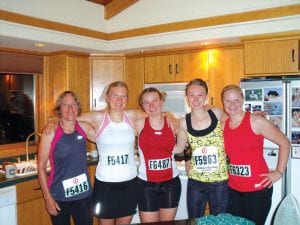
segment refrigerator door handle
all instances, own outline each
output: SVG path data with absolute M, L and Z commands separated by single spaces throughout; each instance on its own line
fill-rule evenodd
M 272 150 L 266 154 L 269 156 L 277 156 L 276 152 L 273 151 L 275 150 Z

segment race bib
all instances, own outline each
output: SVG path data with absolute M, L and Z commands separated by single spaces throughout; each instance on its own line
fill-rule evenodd
M 107 158 L 107 165 L 110 166 L 121 165 L 125 165 L 129 163 L 129 156 L 128 154 L 125 154 L 121 155 L 108 155 Z
M 210 173 L 214 171 L 219 167 L 218 154 L 218 150 L 216 146 L 206 146 L 204 147 L 200 147 L 196 148 L 193 152 L 193 156 L 195 167 L 195 169 L 199 172 L 206 172 Z
M 251 166 L 249 165 L 236 165 L 230 164 L 229 167 L 229 171 L 230 175 L 245 177 L 251 177 Z
M 86 174 L 85 173 L 80 175 L 63 181 L 63 185 L 65 193 L 65 197 L 67 198 L 75 196 L 80 194 L 89 190 L 89 185 Z
M 164 158 L 166 159 L 161 159 L 149 160 L 149 170 L 163 170 L 171 168 L 171 159 L 169 158 Z

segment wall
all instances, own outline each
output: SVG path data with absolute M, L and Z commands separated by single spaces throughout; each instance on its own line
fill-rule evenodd
M 165 23 L 174 22 L 180 20 L 188 20 L 224 14 L 275 7 L 299 3 L 297 0 L 257 0 L 253 1 L 249 0 L 245 1 L 234 0 L 226 1 L 225 5 L 219 0 L 205 1 L 191 0 L 187 1 L 175 0 L 171 2 L 166 0 L 142 0 L 133 5 L 115 17 L 108 21 L 103 20 L 103 7 L 87 1 L 79 0 L 75 0 L 69 3 L 67 7 L 63 7 L 66 1 L 52 0 L 54 1 L 16 0 L 1 0 L 1 7 L 2 9 L 27 15 L 55 21 L 75 26 L 74 31 L 80 26 L 83 29 L 91 29 L 88 31 L 84 30 L 81 35 L 72 35 L 67 33 L 50 30 L 27 26 L 21 24 L 1 21 L 0 25 L 2 46 L 9 45 L 15 47 L 19 43 L 19 39 L 31 40 L 32 41 L 39 40 L 50 44 L 55 44 L 57 48 L 61 47 L 70 50 L 71 45 L 77 48 L 72 51 L 81 51 L 93 53 L 135 51 L 139 49 L 158 48 L 162 48 L 168 46 L 188 43 L 189 44 L 200 45 L 199 41 L 223 42 L 227 42 L 233 38 L 237 39 L 242 36 L 279 32 L 286 32 L 300 29 L 300 15 L 290 16 L 282 16 L 290 9 L 279 10 L 276 15 L 276 19 L 260 19 L 250 22 L 240 22 L 232 23 L 228 22 L 222 25 L 209 25 L 209 22 L 203 26 L 187 30 L 180 30 L 181 29 L 187 29 L 185 23 L 178 31 L 149 35 L 141 34 L 138 36 L 127 38 L 119 38 L 114 40 L 108 41 L 103 40 L 103 33 L 101 38 L 97 38 L 97 32 L 114 32 L 124 30 Z M 90 33 L 96 34 L 93 38 L 89 38 L 83 35 Z M 245 18 L 250 20 L 254 15 Z M 132 30 L 128 33 L 134 33 L 136 31 Z M 16 38 L 12 43 L 11 38 Z M 172 10 L 170 10 L 170 4 L 172 4 Z M 261 16 L 266 15 L 261 12 Z M 171 25 L 176 27 L 181 25 Z M 165 32 L 165 28 L 160 31 Z M 49 23 L 47 28 L 51 27 Z M 239 18 L 238 14 L 235 19 Z

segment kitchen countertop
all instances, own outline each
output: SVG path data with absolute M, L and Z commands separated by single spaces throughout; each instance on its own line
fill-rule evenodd
M 4 173 L 0 173 L 0 188 L 2 188 L 8 186 L 15 185 L 19 183 L 24 182 L 35 179 L 37 179 L 37 174 L 33 174 L 25 176 L 19 177 L 10 178 L 6 178 Z M 179 170 L 180 169 L 179 167 L 183 167 L 184 169 L 184 164 L 182 164 L 183 161 L 184 163 L 184 157 L 179 154 L 175 157 L 175 160 L 179 163 L 180 161 L 180 164 L 176 164 L 178 165 Z M 98 157 L 96 158 L 94 158 L 90 156 L 87 157 L 88 162 L 88 166 L 95 165 L 97 165 L 98 161 Z M 23 157 L 22 160 L 25 158 L 22 156 Z
M 33 174 L 25 176 L 19 177 L 10 178 L 6 178 L 4 173 L 0 173 L 0 188 L 6 187 L 8 186 L 15 185 L 19 183 L 24 182 L 35 179 L 37 179 L 37 174 Z M 95 165 L 97 165 L 98 161 L 98 158 L 93 158 L 89 156 L 87 158 L 88 162 L 88 166 Z

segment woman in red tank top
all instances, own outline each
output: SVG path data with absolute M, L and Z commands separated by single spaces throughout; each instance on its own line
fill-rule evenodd
M 271 201 L 273 189 L 273 184 L 281 178 L 285 171 L 289 155 L 290 143 L 288 139 L 280 130 L 264 117 L 243 111 L 244 99 L 243 92 L 239 86 L 235 85 L 228 85 L 223 90 L 221 94 L 224 108 L 229 117 L 225 122 L 223 131 L 225 148 L 229 161 L 229 213 L 234 215 L 243 217 L 252 221 L 257 225 L 264 224 L 271 206 Z M 265 137 L 279 146 L 279 156 L 276 170 L 270 172 L 263 156 L 263 141 Z

